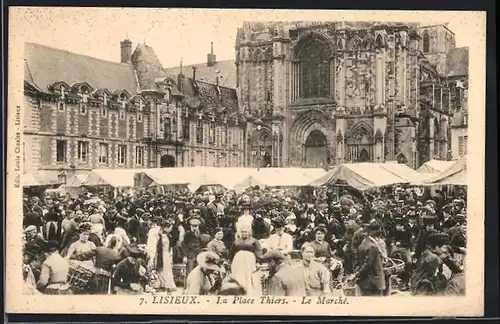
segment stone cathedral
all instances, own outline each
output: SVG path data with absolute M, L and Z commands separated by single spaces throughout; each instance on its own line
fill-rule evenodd
M 247 156 L 249 165 L 283 167 L 290 166 L 313 167 L 326 167 L 342 163 L 399 161 L 415 168 L 433 158 L 448 160 L 451 148 L 450 126 L 455 113 L 466 108 L 468 50 L 455 49 L 455 35 L 444 25 L 422 27 L 415 24 L 352 22 L 294 22 L 252 23 L 248 22 L 238 29 L 236 43 L 236 85 L 240 109 L 244 111 L 247 122 Z

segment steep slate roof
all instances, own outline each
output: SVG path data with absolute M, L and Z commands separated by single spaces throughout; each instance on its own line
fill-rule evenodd
M 469 58 L 469 54 L 468 47 L 462 47 L 460 48 L 456 48 L 452 49 L 447 53 L 446 58 L 446 76 L 450 77 L 459 76 L 464 76 L 468 75 Z
M 49 86 L 58 81 L 64 81 L 70 85 L 79 82 L 88 82 L 92 87 L 100 89 L 106 88 L 110 90 L 115 89 L 125 89 L 132 94 L 137 94 L 137 83 L 132 65 L 103 60 L 50 47 L 33 43 L 25 43 L 25 81 L 32 83 L 43 91 L 47 91 Z
M 132 55 L 131 61 L 136 71 L 137 77 L 141 90 L 146 90 L 157 89 L 157 84 L 156 86 L 155 80 L 166 76 L 166 73 L 153 48 L 144 44 L 138 44 Z
M 236 87 L 236 69 L 235 60 L 225 60 L 216 62 L 213 66 L 209 66 L 205 63 L 199 64 L 187 65 L 183 67 L 183 73 L 187 76 L 192 77 L 193 72 L 192 67 L 196 67 L 196 80 L 203 81 L 209 83 L 216 84 L 217 71 L 220 71 L 219 78 L 219 85 L 222 86 L 235 89 Z M 165 68 L 167 74 L 172 75 L 177 75 L 180 71 L 180 67 Z

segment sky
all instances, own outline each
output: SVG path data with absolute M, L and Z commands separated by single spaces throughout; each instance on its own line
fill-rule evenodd
M 134 48 L 140 43 L 144 43 L 154 48 L 156 53 L 164 67 L 179 66 L 181 59 L 184 65 L 206 62 L 206 56 L 210 50 L 210 42 L 214 43 L 214 51 L 218 60 L 234 59 L 236 53 L 234 48 L 237 28 L 245 21 L 306 20 L 358 21 L 362 20 L 379 21 L 384 20 L 417 22 L 424 25 L 448 22 L 448 26 L 456 35 L 456 47 L 468 46 L 472 36 L 467 20 L 453 12 L 434 14 L 411 12 L 383 12 L 371 11 L 367 12 L 339 11 L 256 10 L 178 9 L 124 8 L 46 8 L 19 8 L 16 12 L 22 15 L 19 23 L 10 26 L 10 31 L 21 37 L 25 42 L 32 42 L 98 58 L 118 62 L 120 58 L 120 41 L 127 38 L 131 40 Z

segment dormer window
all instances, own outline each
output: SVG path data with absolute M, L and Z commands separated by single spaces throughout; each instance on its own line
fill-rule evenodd
M 58 104 L 58 111 L 63 112 L 65 111 L 65 102 L 63 101 L 59 101 Z
M 164 98 L 165 102 L 169 103 L 170 101 L 170 89 L 166 89 Z
M 82 95 L 82 101 L 83 103 L 87 103 L 88 101 L 88 94 L 85 92 L 83 92 Z
M 65 90 L 63 85 L 61 85 L 61 90 L 60 88 L 61 95 L 61 99 L 64 100 L 65 96 Z
M 122 100 L 121 105 L 124 110 L 126 107 L 126 101 L 124 100 Z
M 103 100 L 105 107 L 107 104 L 107 95 L 105 92 L 103 95 Z
M 139 100 L 139 111 L 143 111 L 143 101 L 141 100 Z

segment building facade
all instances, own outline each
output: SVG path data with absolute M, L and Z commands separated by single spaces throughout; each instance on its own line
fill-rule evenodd
M 246 23 L 237 31 L 236 50 L 236 84 L 240 106 L 247 120 L 247 164 L 252 165 L 323 167 L 350 162 L 379 162 L 394 160 L 416 167 L 433 158 L 449 159 L 452 148 L 451 122 L 454 114 L 466 112 L 466 95 L 468 70 L 468 52 L 466 48 L 455 49 L 455 35 L 444 25 L 422 27 L 414 24 L 351 22 L 304 22 L 288 23 Z
M 239 112 L 236 90 L 197 80 L 193 69 L 193 77 L 186 77 L 182 72 L 175 76 L 168 75 L 151 47 L 139 43 L 132 53 L 132 44 L 128 39 L 121 43 L 121 63 L 114 63 L 31 43 L 25 44 L 24 119 L 24 137 L 23 142 L 24 172 L 33 174 L 38 181 L 44 184 L 66 183 L 74 176 L 96 168 L 145 168 L 187 166 L 242 166 L 244 162 L 244 141 L 245 121 Z

